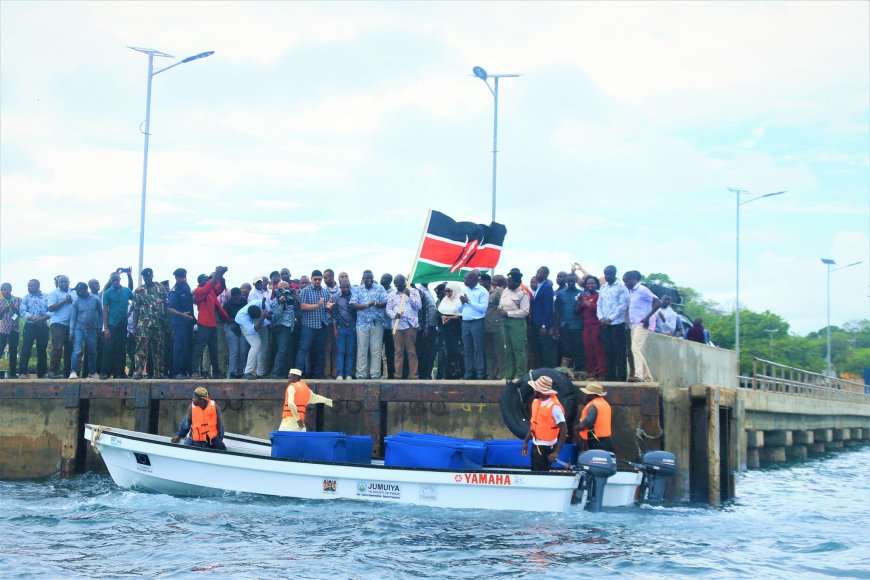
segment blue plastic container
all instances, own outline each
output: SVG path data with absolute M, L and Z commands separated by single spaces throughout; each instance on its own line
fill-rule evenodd
M 485 443 L 487 450 L 485 465 L 490 466 L 515 467 L 520 467 L 531 468 L 531 458 L 521 456 L 523 440 L 490 440 Z M 578 449 L 576 444 L 564 444 L 560 450 L 559 459 L 566 463 L 572 464 L 576 463 Z
M 481 470 L 486 452 L 485 446 L 453 441 L 448 441 L 438 437 L 419 437 L 398 435 L 385 437 L 385 466 L 432 468 L 463 470 Z
M 357 464 L 371 464 L 373 448 L 373 438 L 370 436 L 348 436 L 345 438 L 344 457 L 340 460 L 343 462 Z
M 336 462 L 341 461 L 340 457 L 345 453 L 346 437 L 343 433 L 335 432 L 304 432 L 274 431 L 269 435 L 272 443 L 271 452 L 272 457 L 318 461 Z
M 487 451 L 485 444 L 480 441 L 437 434 L 419 433 L 400 431 L 396 436 L 421 440 L 425 440 L 437 442 L 443 445 L 451 446 L 462 449 L 461 459 L 455 460 L 449 468 L 454 469 L 481 469 L 484 463 Z M 455 465 L 458 460 L 459 464 Z M 435 467 L 431 465 L 427 467 Z

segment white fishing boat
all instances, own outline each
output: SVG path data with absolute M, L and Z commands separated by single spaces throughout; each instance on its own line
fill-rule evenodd
M 185 496 L 211 495 L 227 491 L 309 499 L 344 499 L 424 505 L 448 508 L 561 512 L 582 508 L 589 500 L 599 507 L 633 506 L 644 476 L 639 472 L 615 472 L 615 458 L 608 478 L 598 477 L 597 485 L 604 488 L 603 501 L 597 501 L 592 480 L 598 464 L 603 464 L 605 452 L 597 452 L 593 465 L 545 473 L 533 473 L 526 469 L 486 468 L 475 471 L 393 467 L 374 460 L 371 465 L 333 463 L 272 458 L 270 441 L 227 433 L 224 439 L 227 452 L 173 444 L 168 437 L 88 424 L 84 434 L 103 459 L 115 483 L 124 488 Z

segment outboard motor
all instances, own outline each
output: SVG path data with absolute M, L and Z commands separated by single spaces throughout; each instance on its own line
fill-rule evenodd
M 643 474 L 640 490 L 640 501 L 663 501 L 667 480 L 676 473 L 676 456 L 668 451 L 652 451 L 644 454 L 641 458 L 641 464 L 630 463 Z
M 602 510 L 604 490 L 608 479 L 617 472 L 616 456 L 609 451 L 599 450 L 591 450 L 579 455 L 577 465 L 580 470 L 581 480 L 578 489 L 587 493 L 586 509 L 593 512 L 598 512 Z

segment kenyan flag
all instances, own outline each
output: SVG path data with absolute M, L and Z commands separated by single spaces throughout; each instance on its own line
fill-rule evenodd
M 506 231 L 505 225 L 492 222 L 489 226 L 470 222 L 458 222 L 438 211 L 430 210 L 424 234 L 409 282 L 418 283 L 449 281 L 462 281 L 466 273 L 471 269 L 492 270 L 498 264 Z

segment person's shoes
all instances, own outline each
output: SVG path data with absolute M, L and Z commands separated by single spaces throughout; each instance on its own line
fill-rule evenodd
M 241 379 L 245 377 L 245 376 L 246 375 L 242 374 L 233 373 L 231 376 L 232 379 Z
M 52 373 L 51 373 L 44 375 L 44 377 L 42 378 L 49 379 L 57 379 L 62 378 L 61 375 L 59 375 Z
M 354 377 L 351 375 L 347 375 L 349 376 L 344 377 L 344 381 L 345 380 L 349 381 L 354 380 Z
M 106 380 L 109 378 L 108 374 L 104 373 L 100 373 L 99 378 L 102 380 Z
M 141 380 L 143 377 L 144 376 L 140 373 L 138 372 L 134 372 L 131 378 L 135 380 Z
M 257 379 L 256 375 L 255 375 L 251 373 L 246 373 L 243 375 L 245 380 L 255 380 Z
M 266 379 L 266 375 L 256 375 L 256 379 L 259 380 L 264 380 Z
M 191 379 L 196 380 L 200 380 L 204 378 L 202 374 L 198 372 L 191 374 Z
M 157 374 L 155 378 L 159 380 L 167 380 L 170 378 L 169 375 L 165 374 L 166 373 Z
M 626 382 L 633 382 L 631 383 L 639 382 L 643 382 L 643 380 L 637 377 L 633 376 L 628 378 L 627 378 Z
M 71 372 L 68 378 L 71 380 L 73 379 L 77 379 L 79 378 L 77 373 L 74 371 L 72 372 Z

